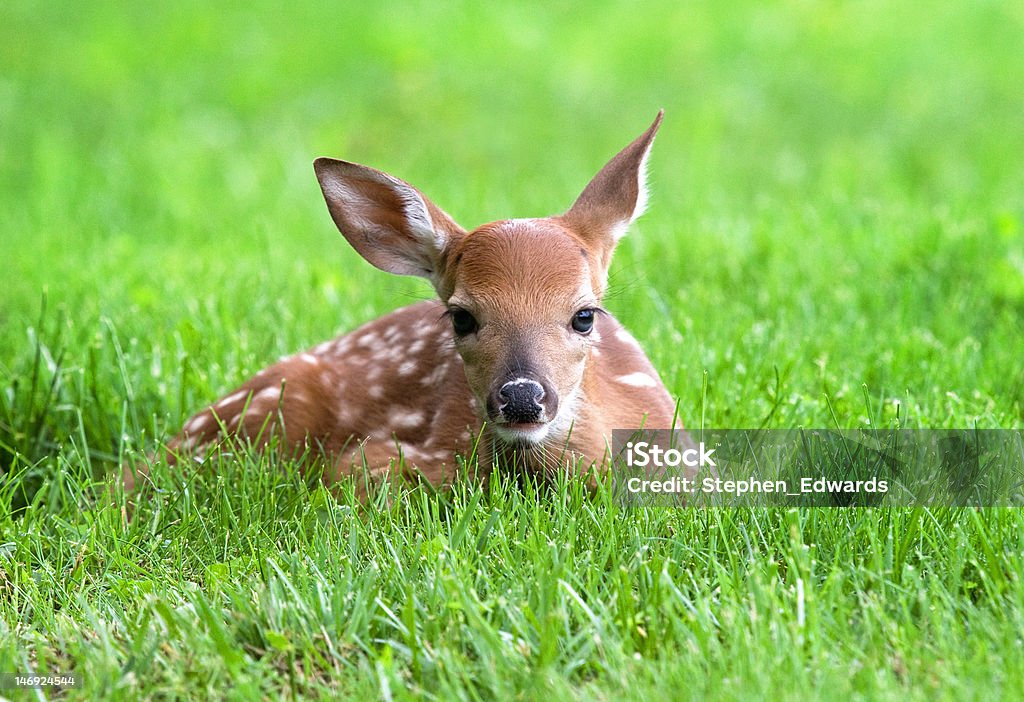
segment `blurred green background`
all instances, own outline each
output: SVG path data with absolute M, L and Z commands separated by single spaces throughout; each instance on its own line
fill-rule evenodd
M 1023 234 L 1024 4 L 867 2 L 693 3 L 492 3 L 243 3 L 186 7 L 168 3 L 6 3 L 0 25 L 0 229 L 6 273 L 1 307 L 0 361 L 7 385 L 30 371 L 39 337 L 53 354 L 65 349 L 63 401 L 119 417 L 126 384 L 152 440 L 280 354 L 295 351 L 431 291 L 423 282 L 384 275 L 361 261 L 332 228 L 313 177 L 310 160 L 326 154 L 376 166 L 411 181 L 468 227 L 497 217 L 542 215 L 564 210 L 595 171 L 664 108 L 668 114 L 651 159 L 652 206 L 617 253 L 610 307 L 643 341 L 672 391 L 683 398 L 685 420 L 723 426 L 822 424 L 894 420 L 932 426 L 1020 425 L 1023 374 L 1017 359 L 1024 299 Z M 51 445 L 77 420 L 47 414 Z M 10 423 L 34 401 L 8 391 Z M 110 450 L 116 430 L 94 432 Z M 125 350 L 121 362 L 110 351 L 115 337 Z

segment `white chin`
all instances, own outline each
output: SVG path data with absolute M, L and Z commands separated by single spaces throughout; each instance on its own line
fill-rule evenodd
M 538 444 L 544 440 L 550 431 L 550 421 L 549 423 L 528 425 L 520 427 L 513 425 L 504 425 L 494 424 L 492 427 L 498 437 L 507 443 L 516 444 Z

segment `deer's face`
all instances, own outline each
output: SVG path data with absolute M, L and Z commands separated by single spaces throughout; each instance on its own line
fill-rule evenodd
M 463 359 L 468 383 L 495 432 L 505 441 L 535 443 L 544 439 L 552 427 L 574 416 L 573 405 L 579 391 L 591 345 L 600 338 L 594 321 L 600 312 L 600 268 L 584 242 L 569 229 L 552 219 L 502 221 L 486 225 L 465 236 L 452 252 L 440 290 L 453 329 L 456 346 Z
M 464 361 L 468 382 L 498 438 L 515 443 L 539 443 L 556 427 L 566 430 L 576 414 L 574 405 L 597 332 L 595 321 L 611 255 L 617 241 L 645 207 L 644 163 L 661 120 L 661 112 L 650 127 L 603 167 L 564 215 L 545 219 L 498 221 L 468 233 L 412 185 L 374 169 L 345 161 L 318 159 L 314 165 L 332 218 L 351 245 L 370 263 L 388 272 L 428 277 L 448 309 L 458 349 Z

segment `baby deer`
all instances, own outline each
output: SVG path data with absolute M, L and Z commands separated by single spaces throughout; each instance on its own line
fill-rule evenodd
M 229 435 L 262 449 L 272 440 L 288 453 L 315 455 L 327 460 L 323 479 L 328 484 L 363 468 L 379 479 L 402 468 L 437 485 L 451 482 L 456 470 L 456 456 L 474 456 L 485 473 L 494 466 L 540 473 L 601 467 L 610 454 L 611 429 L 668 428 L 674 426 L 674 402 L 635 339 L 601 305 L 613 248 L 646 206 L 645 162 L 662 117 L 661 111 L 651 126 L 603 167 L 565 214 L 548 218 L 501 220 L 467 231 L 413 186 L 373 168 L 330 158 L 318 158 L 313 165 L 332 219 L 360 256 L 386 272 L 427 277 L 440 298 L 396 310 L 349 333 L 276 363 L 192 418 L 168 444 L 169 456 L 199 454 Z

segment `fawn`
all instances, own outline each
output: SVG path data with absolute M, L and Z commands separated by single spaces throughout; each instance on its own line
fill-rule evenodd
M 548 218 L 498 220 L 468 232 L 412 185 L 380 171 L 345 161 L 319 157 L 313 165 L 330 213 L 340 232 L 365 260 L 387 272 L 428 278 L 440 298 L 396 310 L 349 333 L 276 363 L 192 418 L 167 445 L 169 461 L 177 454 L 200 454 L 212 444 L 231 435 L 264 449 L 275 435 L 276 445 L 296 455 L 312 453 L 327 459 L 323 479 L 328 485 L 360 468 L 381 479 L 402 466 L 436 485 L 449 483 L 457 472 L 456 455 L 474 455 L 485 472 L 496 465 L 539 473 L 600 467 L 609 456 L 612 429 L 673 427 L 675 404 L 636 340 L 601 305 L 613 248 L 646 205 L 645 164 L 663 113 L 659 112 L 652 125 L 601 169 L 566 213 Z

